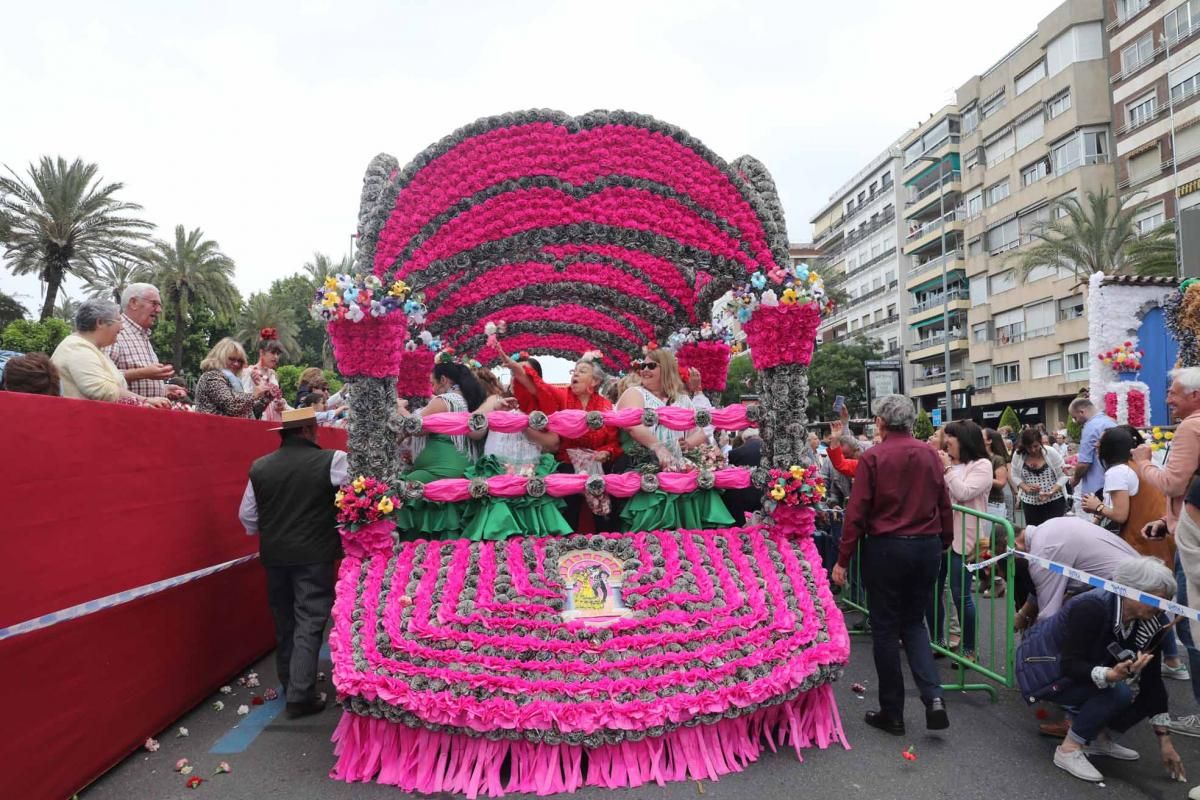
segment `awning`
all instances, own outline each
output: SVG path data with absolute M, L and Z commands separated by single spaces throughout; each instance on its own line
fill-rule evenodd
M 910 328 L 918 328 L 928 326 L 936 323 L 941 324 L 944 315 L 940 313 L 929 319 L 910 324 Z
M 951 153 L 939 162 L 935 163 L 929 163 L 927 167 L 911 179 L 905 181 L 905 185 L 910 187 L 919 182 L 926 176 L 938 168 L 948 160 L 950 161 L 951 170 L 956 171 L 960 170 L 960 155 L 957 153 Z
M 934 288 L 940 288 L 942 280 L 941 274 L 939 269 L 935 277 L 931 278 L 908 290 L 910 292 L 916 292 Z M 953 283 L 952 277 L 956 273 L 964 273 L 964 268 L 960 266 L 947 269 L 947 285 L 952 287 Z M 921 267 L 918 267 L 913 270 L 919 273 L 923 271 Z

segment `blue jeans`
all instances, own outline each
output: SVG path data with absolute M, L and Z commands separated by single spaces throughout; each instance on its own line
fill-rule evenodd
M 1077 709 L 1072 717 L 1068 737 L 1082 745 L 1094 741 L 1103 730 L 1110 729 L 1119 734 L 1125 731 L 1145 716 L 1134 704 L 1133 693 L 1125 682 L 1106 689 L 1101 689 L 1090 683 L 1072 686 L 1046 698 L 1063 706 Z
M 926 614 L 931 637 L 937 641 L 946 641 L 943 632 L 945 615 L 941 607 L 944 586 L 949 575 L 951 583 L 951 592 L 962 630 L 962 642 L 964 651 L 973 654 L 976 648 L 976 610 L 971 591 L 970 575 L 965 568 L 965 562 L 963 556 L 950 550 L 948 559 L 942 558 L 937 584 L 931 604 Z
M 1200 676 L 1200 652 L 1193 640 L 1190 627 L 1187 620 L 1183 620 L 1180 624 L 1175 626 L 1174 630 L 1179 642 L 1183 644 L 1187 652 L 1189 669 L 1193 676 Z M 1178 552 L 1175 557 L 1174 568 L 1177 584 L 1176 602 L 1185 606 L 1189 606 L 1186 579 Z M 1191 685 L 1195 702 L 1200 706 L 1200 678 L 1191 680 Z

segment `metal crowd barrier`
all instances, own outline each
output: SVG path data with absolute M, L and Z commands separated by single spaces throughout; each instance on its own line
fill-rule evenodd
M 961 597 L 972 596 L 976 609 L 976 652 L 972 655 L 965 650 L 966 636 L 961 636 L 955 649 L 941 642 L 938 634 L 945 626 L 945 606 L 953 601 L 950 583 L 953 579 L 950 567 L 951 550 L 947 550 L 944 563 L 946 591 L 940 593 L 938 585 L 933 586 L 933 630 L 929 633 L 934 652 L 946 656 L 957 668 L 958 680 L 942 685 L 947 690 L 988 692 L 994 701 L 997 695 L 995 684 L 971 679 L 981 677 L 1007 688 L 1015 688 L 1015 648 L 1014 619 L 1015 559 L 1009 558 L 993 566 L 979 583 L 980 595 L 971 594 L 975 586 L 972 573 L 964 569 L 959 577 Z M 959 549 L 966 549 L 967 517 L 977 517 L 981 529 L 972 552 L 967 555 L 966 564 L 984 560 L 989 552 L 983 550 L 983 542 L 990 542 L 990 554 L 1001 552 L 1000 545 L 1010 549 L 1014 546 L 1015 532 L 1012 523 L 1007 519 L 954 504 L 953 509 L 963 515 L 958 537 Z M 864 542 L 860 539 L 839 598 L 841 606 L 867 615 L 864 624 L 850 628 L 853 634 L 869 634 L 869 616 L 866 589 L 861 576 L 861 549 Z M 1004 598 L 994 598 L 995 571 L 1002 571 L 1005 584 Z M 990 523 L 990 539 L 982 530 L 984 523 Z M 991 590 L 992 598 L 981 597 L 984 589 Z

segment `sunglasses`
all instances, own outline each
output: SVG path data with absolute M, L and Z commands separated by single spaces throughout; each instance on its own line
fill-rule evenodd
M 656 362 L 650 361 L 642 361 L 640 362 L 635 362 L 631 365 L 634 369 L 639 371 L 646 370 L 656 370 L 659 366 Z

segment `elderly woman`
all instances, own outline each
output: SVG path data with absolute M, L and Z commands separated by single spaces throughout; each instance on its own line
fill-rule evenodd
M 144 398 L 129 391 L 123 374 L 101 349 L 113 345 L 122 326 L 122 318 L 119 306 L 114 302 L 104 299 L 89 299 L 81 303 L 75 315 L 75 331 L 61 341 L 50 358 L 60 375 L 62 394 L 66 397 L 167 408 L 170 404 L 166 397 Z
M 212 348 L 200 365 L 203 371 L 196 386 L 196 409 L 203 413 L 242 418 L 254 418 L 261 415 L 274 398 L 268 383 L 256 384 L 251 392 L 245 392 L 239 374 L 246 366 L 247 358 L 243 347 L 233 338 L 223 338 Z
M 623 531 L 638 531 L 672 529 L 708 529 L 732 525 L 734 521 L 716 490 L 701 490 L 688 494 L 670 495 L 660 490 L 651 492 L 641 491 L 626 503 L 620 514 Z M 707 437 L 700 427 L 685 431 L 671 430 L 660 422 L 652 426 L 640 424 L 620 432 L 622 446 L 635 471 L 688 469 L 681 450 L 705 444 Z M 618 402 L 617 409 L 634 408 L 657 410 L 670 405 L 692 410 L 692 403 L 680 377 L 677 361 L 671 352 L 656 348 L 648 351 L 644 358 L 633 365 L 640 376 L 641 385 L 628 387 Z
M 1042 624 L 1052 626 L 1043 633 L 1052 642 L 1059 642 L 1058 663 L 1061 674 L 1043 698 L 1075 710 L 1069 732 L 1054 754 L 1055 765 L 1082 780 L 1099 783 L 1104 777 L 1089 761 L 1088 756 L 1101 756 L 1123 760 L 1136 760 L 1140 754 L 1113 741 L 1143 719 L 1149 719 L 1158 738 L 1162 762 L 1173 779 L 1184 778 L 1183 764 L 1170 739 L 1168 697 L 1162 678 L 1159 651 L 1166 625 L 1165 615 L 1150 605 L 1097 588 L 1072 599 L 1060 612 Z M 1112 580 L 1142 593 L 1169 600 L 1174 597 L 1176 586 L 1174 575 L 1159 559 L 1137 556 L 1118 565 Z M 1129 681 L 1137 682 L 1136 697 Z M 1026 638 L 1035 637 L 1037 627 Z M 1019 651 L 1018 662 L 1024 662 Z
M 0 390 L 11 392 L 55 396 L 61 396 L 61 382 L 58 370 L 45 353 L 35 352 L 9 359 L 0 373 Z

